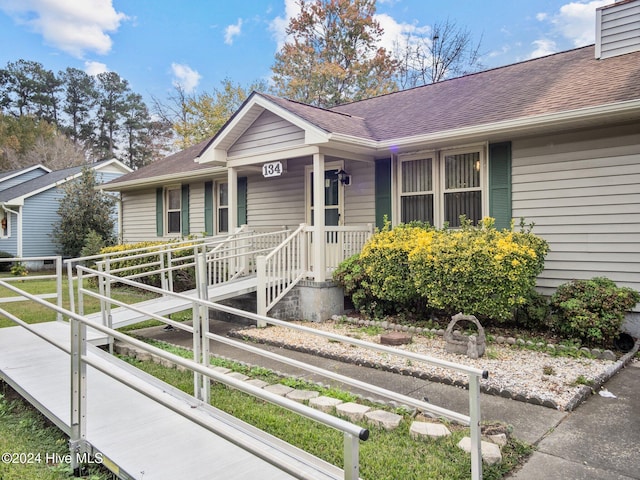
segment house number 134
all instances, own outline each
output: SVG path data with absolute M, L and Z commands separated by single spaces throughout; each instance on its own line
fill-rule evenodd
M 282 163 L 279 161 L 275 162 L 267 163 L 262 166 L 263 177 L 269 177 L 279 176 L 283 173 Z

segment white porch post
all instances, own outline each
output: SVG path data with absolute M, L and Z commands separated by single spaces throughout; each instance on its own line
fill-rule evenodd
M 313 172 L 314 178 L 313 182 L 314 194 L 313 200 L 314 204 L 313 253 L 314 264 L 313 266 L 314 280 L 317 282 L 324 282 L 326 279 L 325 237 L 325 187 L 324 183 L 325 177 L 324 169 L 325 161 L 323 154 L 317 153 L 313 157 Z
M 228 173 L 228 222 L 228 229 L 229 233 L 234 233 L 238 226 L 237 206 L 238 204 L 237 177 L 237 170 L 233 167 L 229 167 L 227 171 Z

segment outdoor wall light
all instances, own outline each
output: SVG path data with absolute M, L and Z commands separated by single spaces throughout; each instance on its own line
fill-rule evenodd
M 340 169 L 337 173 L 337 177 L 340 183 L 344 185 L 350 185 L 351 181 L 351 176 L 346 172 L 342 169 Z

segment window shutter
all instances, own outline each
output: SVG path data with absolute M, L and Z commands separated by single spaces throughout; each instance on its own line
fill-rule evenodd
M 205 235 L 214 235 L 213 226 L 213 182 L 209 181 L 204 183 L 204 215 Z
M 391 203 L 391 159 L 384 159 L 375 161 L 375 209 L 376 227 L 380 229 L 384 227 L 385 215 L 390 222 L 392 220 Z
M 164 234 L 163 219 L 164 215 L 163 202 L 164 191 L 163 188 L 157 188 L 156 191 L 156 235 L 161 238 Z
M 238 226 L 242 225 L 247 224 L 247 177 L 239 177 L 237 184 L 237 218 Z
M 490 216 L 495 219 L 495 225 L 497 229 L 510 228 L 512 217 L 511 182 L 511 142 L 489 144 L 489 196 Z
M 182 236 L 187 236 L 190 234 L 189 225 L 189 184 L 185 185 L 182 185 L 181 192 L 181 232 Z

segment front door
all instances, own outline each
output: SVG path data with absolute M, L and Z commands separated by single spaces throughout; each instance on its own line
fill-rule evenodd
M 325 200 L 324 213 L 326 226 L 335 226 L 342 225 L 342 192 L 337 174 L 340 168 L 330 168 L 325 170 L 324 191 L 325 189 Z M 309 221 L 311 225 L 314 225 L 316 210 L 314 203 L 314 192 L 313 173 L 311 170 L 308 177 L 308 191 L 309 193 L 308 200 L 310 215 Z

